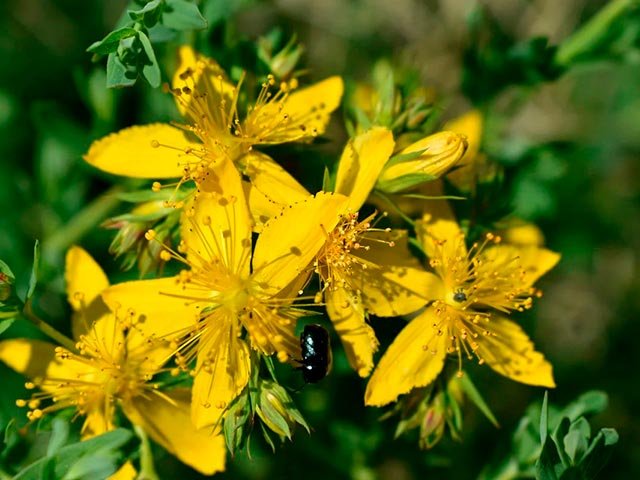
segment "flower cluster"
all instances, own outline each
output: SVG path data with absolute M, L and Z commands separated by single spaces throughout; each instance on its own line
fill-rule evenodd
M 121 413 L 179 459 L 208 475 L 224 468 L 226 446 L 234 449 L 239 415 L 254 411 L 268 428 L 283 438 L 297 422 L 306 426 L 288 394 L 274 379 L 263 379 L 260 366 L 274 358 L 295 368 L 303 364 L 298 321 L 304 316 L 326 312 L 356 377 L 369 378 L 363 403 L 381 407 L 426 390 L 426 403 L 443 402 L 434 381 L 463 377 L 463 362 L 476 361 L 517 382 L 553 388 L 552 367 L 510 315 L 530 308 L 540 293 L 533 283 L 557 263 L 559 256 L 531 240 L 510 242 L 512 230 L 475 234 L 457 221 L 443 188 L 453 185 L 464 195 L 488 174 L 487 161 L 479 152 L 482 117 L 474 111 L 447 125 L 444 131 L 424 135 L 414 103 L 412 120 L 387 124 L 374 118 L 361 122 L 345 145 L 334 172 L 327 175 L 320 191 L 311 192 L 262 147 L 294 142 L 307 144 L 326 132 L 331 114 L 342 104 L 343 80 L 336 76 L 303 88 L 296 78 L 265 77 L 253 102 L 242 75 L 235 85 L 216 62 L 182 46 L 173 83 L 166 87 L 184 118 L 182 123 L 134 126 L 94 142 L 84 159 L 105 173 L 152 180 L 150 196 L 129 217 L 108 223 L 120 230 L 112 249 L 126 257 L 130 267 L 146 251 L 145 263 L 168 263 L 171 275 L 109 285 L 106 275 L 84 250 L 74 246 L 67 256 L 66 286 L 73 311 L 74 350 L 33 339 L 0 341 L 0 359 L 29 378 L 32 398 L 18 401 L 32 420 L 67 407 L 84 419 L 83 436 L 90 437 L 113 428 Z M 379 342 L 370 317 L 388 317 L 406 324 L 376 363 Z M 136 473 L 130 463 L 120 473 L 130 477 Z M 443 431 L 443 422 L 429 426 L 429 432 Z

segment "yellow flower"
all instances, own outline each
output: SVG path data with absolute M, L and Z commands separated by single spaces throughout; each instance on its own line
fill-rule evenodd
M 517 324 L 506 318 L 512 310 L 522 311 L 532 306 L 533 298 L 541 294 L 533 286 L 534 282 L 558 262 L 559 254 L 535 246 L 521 247 L 501 244 L 501 238 L 489 234 L 481 244 L 474 244 L 469 250 L 465 245 L 464 236 L 445 201 L 431 203 L 435 210 L 424 216 L 418 230 L 421 242 L 434 270 L 429 306 L 401 331 L 380 361 L 367 386 L 364 400 L 367 405 L 380 406 L 395 401 L 398 396 L 418 387 L 430 384 L 442 370 L 448 353 L 457 357 L 460 375 L 462 358 L 476 358 L 480 364 L 486 363 L 495 371 L 513 380 L 532 385 L 554 387 L 552 367 L 534 347 L 530 339 Z
M 126 308 L 150 320 L 141 327 L 157 338 L 171 339 L 178 367 L 190 370 L 194 378 L 192 405 L 192 420 L 197 428 L 218 424 L 228 406 L 246 386 L 251 374 L 250 347 L 265 355 L 276 354 L 281 361 L 300 358 L 298 339 L 294 333 L 296 319 L 304 313 L 293 304 L 311 271 L 309 265 L 325 239 L 321 225 L 333 228 L 333 213 L 345 200 L 341 195 L 320 194 L 300 202 L 305 214 L 295 223 L 288 223 L 288 217 L 278 216 L 268 222 L 258 238 L 252 255 L 252 226 L 238 171 L 226 160 L 215 172 L 215 188 L 209 192 L 200 192 L 186 209 L 179 252 L 165 250 L 166 258 L 175 258 L 187 266 L 177 277 L 123 283 L 112 287 L 104 293 L 105 301 L 113 308 Z
M 221 67 L 213 60 L 198 54 L 185 45 L 179 49 L 179 65 L 174 77 L 172 91 L 178 108 L 189 123 L 183 125 L 157 124 L 130 127 L 94 142 L 84 158 L 87 162 L 104 171 L 115 174 L 148 179 L 182 178 L 181 182 L 192 179 L 199 184 L 205 184 L 211 168 L 224 160 L 230 160 L 255 183 L 262 183 L 260 189 L 263 194 L 278 193 L 274 188 L 283 183 L 302 200 L 307 193 L 290 175 L 268 156 L 254 151 L 252 146 L 309 140 L 325 132 L 331 112 L 339 106 L 343 91 L 343 83 L 341 77 L 331 77 L 309 87 L 298 89 L 296 79 L 277 85 L 273 76 L 268 77 L 256 101 L 248 110 L 244 119 L 239 118 L 238 103 L 242 81 L 236 86 L 230 83 Z M 270 181 L 274 185 L 264 185 Z
M 409 251 L 406 232 L 377 228 L 375 214 L 360 220 L 358 213 L 373 187 L 381 170 L 391 154 L 394 144 L 391 132 L 380 126 L 359 135 L 347 144 L 341 157 L 336 179 L 335 192 L 346 197 L 344 202 L 325 215 L 321 230 L 316 230 L 317 239 L 322 245 L 314 261 L 314 270 L 321 277 L 322 288 L 316 299 L 319 303 L 324 295 L 327 311 L 344 346 L 350 365 L 362 376 L 368 376 L 373 366 L 373 355 L 379 346 L 374 331 L 365 320 L 369 313 L 385 317 L 401 315 L 412 312 L 424 305 L 426 293 L 429 287 L 429 277 Z M 278 225 L 273 225 L 272 234 L 284 238 L 293 225 L 301 224 L 306 214 L 304 205 L 299 204 L 285 210 Z M 312 238 L 313 232 L 308 232 L 307 237 Z
M 465 136 L 449 131 L 442 131 L 426 137 L 408 146 L 400 151 L 396 156 L 402 160 L 388 162 L 380 174 L 377 184 L 377 188 L 385 192 L 392 193 L 407 190 L 437 179 L 457 164 L 463 157 L 467 148 L 467 141 Z
M 72 352 L 44 341 L 29 339 L 16 339 L 0 342 L 0 359 L 15 370 L 31 379 L 26 388 L 39 389 L 29 400 L 18 400 L 17 405 L 29 407 L 28 418 L 33 421 L 48 413 L 67 408 L 75 408 L 77 415 L 85 418 L 82 430 L 84 439 L 112 429 L 116 408 L 121 409 L 131 422 L 142 427 L 153 439 L 185 463 L 206 474 L 224 470 L 226 451 L 223 436 L 204 431 L 197 432 L 189 423 L 189 393 L 186 389 L 162 390 L 160 385 L 152 381 L 152 377 L 163 370 L 163 364 L 169 357 L 166 346 L 156 344 L 144 335 L 129 312 L 109 313 L 99 294 L 108 287 L 107 277 L 94 260 L 82 249 L 74 247 L 67 253 L 66 268 L 67 291 L 74 313 L 73 330 L 77 340 L 77 352 Z M 134 478 L 135 471 L 128 463 L 118 473 L 118 478 Z
M 477 110 L 470 110 L 470 111 L 448 122 L 444 126 L 445 129 L 465 136 L 467 140 L 468 146 L 466 153 L 458 163 L 458 168 L 447 174 L 447 179 L 461 191 L 466 192 L 473 190 L 478 182 L 487 181 L 492 179 L 497 175 L 498 169 L 496 164 L 489 161 L 484 153 L 480 153 L 480 149 L 484 125 L 484 121 L 481 113 Z

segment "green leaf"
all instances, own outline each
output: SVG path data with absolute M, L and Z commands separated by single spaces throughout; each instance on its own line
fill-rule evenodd
M 0 309 L 0 335 L 11 326 L 14 322 L 16 317 L 19 313 L 18 309 L 11 311 L 4 311 Z
M 130 18 L 135 21 L 143 23 L 148 28 L 149 28 L 156 24 L 163 12 L 165 6 L 162 0 L 151 0 L 142 9 L 135 11 L 129 10 L 128 13 Z
M 573 421 L 579 417 L 585 415 L 591 415 L 603 412 L 608 407 L 608 396 L 605 392 L 593 390 L 585 393 L 579 396 L 576 400 L 572 402 L 562 411 L 561 415 L 567 417 Z
M 618 443 L 619 437 L 615 429 L 609 428 L 602 428 L 592 442 L 589 448 L 585 454 L 579 466 L 583 472 L 585 478 L 593 480 L 597 475 L 608 462 L 613 451 L 613 446 Z
M 539 457 L 535 465 L 536 477 L 537 480 L 558 480 L 555 468 L 555 466 L 558 461 L 557 452 L 555 447 L 551 438 L 547 437 L 544 443 Z
M 386 193 L 398 193 L 416 187 L 420 185 L 438 179 L 435 176 L 422 173 L 414 173 L 401 176 L 390 180 L 378 181 L 376 185 L 376 188 Z
M 187 30 L 201 30 L 207 28 L 207 22 L 200 12 L 196 4 L 185 0 L 166 0 L 166 5 L 165 10 L 162 16 L 162 23 L 166 26 L 173 29 L 182 31 Z
M 568 467 L 572 464 L 564 448 L 564 437 L 568 434 L 571 423 L 569 418 L 563 417 L 560 421 L 552 435 L 552 440 L 556 447 L 557 453 L 564 467 Z
M 545 391 L 545 393 L 541 409 L 540 416 L 540 438 L 541 444 L 545 444 L 548 432 L 548 391 Z
M 25 303 L 31 298 L 35 290 L 38 279 L 39 266 L 40 260 L 40 249 L 39 242 L 40 241 L 36 240 L 34 246 L 34 252 L 32 269 L 29 281 L 28 288 L 25 299 Z
M 68 420 L 60 418 L 55 418 L 52 422 L 52 430 L 47 449 L 47 456 L 49 457 L 53 456 L 64 446 L 68 439 L 69 433 L 69 425 Z
M 464 375 L 458 380 L 463 390 L 469 398 L 476 406 L 495 427 L 499 428 L 499 423 L 479 392 L 468 375 Z
M 154 88 L 159 87 L 161 82 L 161 74 L 155 55 L 153 48 L 149 39 L 143 32 L 138 32 L 138 39 L 140 40 L 149 63 L 145 63 L 142 70 L 143 75 L 150 85 Z
M 403 154 L 397 154 L 389 158 L 385 165 L 385 168 L 398 164 L 414 160 L 418 158 L 425 152 L 429 149 L 427 148 L 415 151 Z
M 55 455 L 37 460 L 15 476 L 13 480 L 39 480 L 46 478 L 45 473 L 47 469 L 53 467 L 53 479 L 103 478 L 115 472 L 125 459 L 124 455 L 116 453 L 131 440 L 134 435 L 128 430 L 120 428 L 96 437 L 60 448 Z M 101 457 L 106 455 L 110 456 L 109 452 L 113 452 L 113 460 L 108 469 L 100 471 L 100 477 L 86 476 L 69 476 L 69 473 L 76 475 L 87 471 L 83 465 L 92 464 L 87 458 Z M 79 463 L 81 468 L 74 466 Z
M 119 88 L 133 85 L 136 81 L 135 73 L 129 70 L 122 62 L 116 53 L 110 53 L 108 57 L 107 64 L 106 84 L 107 88 Z
M 0 260 L 0 334 L 10 327 L 14 320 L 14 317 L 18 315 L 22 309 L 22 305 L 15 293 L 14 287 L 15 279 L 14 274 L 6 263 Z
M 565 451 L 571 460 L 573 465 L 575 464 L 580 460 L 587 449 L 589 440 L 591 436 L 591 429 L 589 423 L 584 417 L 580 417 L 576 421 L 572 423 L 568 433 L 563 440 Z
M 130 37 L 135 36 L 137 32 L 134 28 L 128 27 L 124 27 L 111 32 L 101 40 L 94 43 L 85 50 L 98 55 L 106 55 L 116 51 L 121 40 Z
M 266 426 L 262 423 L 260 423 L 261 430 L 264 438 L 267 443 L 271 448 L 273 453 L 275 453 L 276 449 L 275 445 L 269 433 L 269 431 Z
M 274 366 L 272 357 L 268 356 L 264 356 L 263 359 L 269 373 L 273 381 L 277 383 L 277 380 Z
M 168 189 L 162 189 L 157 192 L 155 192 L 149 188 L 149 189 L 127 192 L 120 192 L 116 195 L 118 199 L 125 202 L 136 203 L 163 200 L 167 200 L 175 195 L 177 199 L 183 198 L 179 191 L 177 195 L 175 191 Z

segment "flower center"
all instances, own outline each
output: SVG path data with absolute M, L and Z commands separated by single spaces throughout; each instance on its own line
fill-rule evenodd
M 383 243 L 392 247 L 396 244 L 381 237 L 375 237 L 375 232 L 389 233 L 391 228 L 381 229 L 375 227 L 377 220 L 384 217 L 386 213 L 376 219 L 376 213 L 370 215 L 362 221 L 358 221 L 358 212 L 345 214 L 332 232 L 328 233 L 328 237 L 314 264 L 315 270 L 320 276 L 324 283 L 324 287 L 328 287 L 340 281 L 342 287 L 347 286 L 348 279 L 358 274 L 357 269 L 364 269 L 368 268 L 368 263 L 358 256 L 358 253 L 369 251 L 371 242 Z
M 526 273 L 521 264 L 517 251 L 508 247 L 494 247 L 501 243 L 501 237 L 488 233 L 482 243 L 474 243 L 468 251 L 464 244 L 464 236 L 461 234 L 449 245 L 444 241 L 435 241 L 436 253 L 429 263 L 443 281 L 446 293 L 442 300 L 451 307 L 463 310 L 488 307 L 507 313 L 513 310 L 521 311 L 531 308 L 534 297 L 540 293 L 527 282 Z

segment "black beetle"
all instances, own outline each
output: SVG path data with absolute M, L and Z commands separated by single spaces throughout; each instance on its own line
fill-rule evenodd
M 302 357 L 300 370 L 302 370 L 303 378 L 306 383 L 316 383 L 322 379 L 329 373 L 332 362 L 332 353 L 330 345 L 329 333 L 325 328 L 317 324 L 311 324 L 305 326 L 300 338 L 300 342 Z

